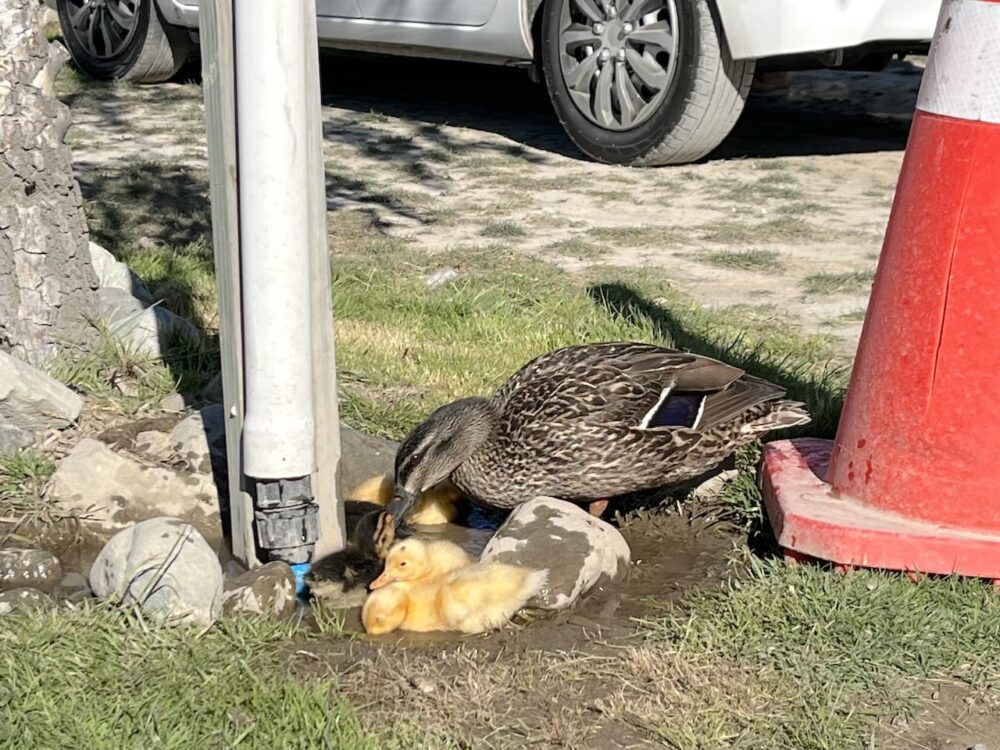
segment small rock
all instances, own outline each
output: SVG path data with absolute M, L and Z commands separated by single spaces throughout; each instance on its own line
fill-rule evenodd
M 116 534 L 101 551 L 91 568 L 90 585 L 97 597 L 125 606 L 138 604 L 147 615 L 160 623 L 210 625 L 219 617 L 222 607 L 223 579 L 221 565 L 213 550 L 193 526 L 177 518 L 160 517 L 143 521 Z
M 16 549 L 0 549 L 0 591 L 28 588 L 37 589 L 49 592 L 53 591 L 58 584 L 62 576 L 61 564 L 57 557 L 48 552 L 37 549 Z
M 30 432 L 10 424 L 0 421 L 0 453 L 9 453 L 26 447 L 32 444 L 33 440 L 33 436 Z
M 100 287 L 119 289 L 147 304 L 151 304 L 155 300 L 147 287 L 124 262 L 120 262 L 107 250 L 93 242 L 89 242 L 89 249 L 92 265 L 98 278 Z
M 0 419 L 3 423 L 25 431 L 67 427 L 79 417 L 83 404 L 81 397 L 45 373 L 0 350 Z
M 169 514 L 193 523 L 204 534 L 212 539 L 222 539 L 218 490 L 210 476 L 186 474 L 159 467 L 154 467 L 118 453 L 97 440 L 84 439 L 59 463 L 49 485 L 49 499 L 62 509 L 75 512 L 91 530 L 115 532 L 136 522 Z
M 149 430 L 137 434 L 134 441 L 134 447 L 135 451 L 159 459 L 163 459 L 169 457 L 173 452 L 173 443 L 170 434 L 156 430 Z
M 160 406 L 161 410 L 169 412 L 178 413 L 183 412 L 187 406 L 184 395 L 177 393 L 171 393 L 160 400 Z
M 410 684 L 419 691 L 425 694 L 430 694 L 435 692 L 436 688 L 433 681 L 426 677 L 418 675 L 410 679 Z
M 157 245 L 156 241 L 151 238 L 147 236 L 141 236 L 137 243 L 140 248 L 145 249 L 151 249 Z
M 53 600 L 45 593 L 35 588 L 17 588 L 0 593 L 0 616 L 8 614 L 16 610 L 33 610 L 42 609 L 53 606 Z
M 447 284 L 454 280 L 458 277 L 458 273 L 455 269 L 449 268 L 445 268 L 434 272 L 426 277 L 426 285 L 429 290 L 434 290 Z
M 272 562 L 226 581 L 223 597 L 223 612 L 227 615 L 268 615 L 286 619 L 293 615 L 297 609 L 295 577 L 291 569 L 285 562 Z
M 350 491 L 376 476 L 383 476 L 394 472 L 395 455 L 398 447 L 398 443 L 372 436 L 346 426 L 341 425 L 341 445 L 340 480 L 344 491 Z
M 161 357 L 167 350 L 171 342 L 180 337 L 196 345 L 199 340 L 198 331 L 191 322 L 159 305 L 149 305 L 126 291 L 118 288 L 102 287 L 97 294 L 101 317 L 112 335 L 138 353 L 153 357 Z
M 88 598 L 92 596 L 92 592 L 87 578 L 78 572 L 71 571 L 64 574 L 56 589 L 55 593 L 60 600 L 67 601 L 76 601 Z
M 696 499 L 702 501 L 710 501 L 718 498 L 721 494 L 727 483 L 735 479 L 739 474 L 738 469 L 731 469 L 722 471 L 706 480 L 698 485 L 692 490 L 691 495 L 692 499 Z
M 976 743 L 976 744 L 972 746 L 969 750 L 988 750 L 987 745 L 983 743 Z
M 486 545 L 481 558 L 548 571 L 547 582 L 540 592 L 528 605 L 545 609 L 562 609 L 569 606 L 603 579 L 615 578 L 630 562 L 630 548 L 618 530 L 572 503 L 548 497 L 540 496 L 517 507 Z
M 214 471 L 221 476 L 225 476 L 226 470 L 225 415 L 222 404 L 212 404 L 189 416 L 177 424 L 171 433 L 173 448 L 176 453 L 192 471 L 210 475 Z
M 224 399 L 222 373 L 220 372 L 211 378 L 211 379 L 203 388 L 200 395 L 202 400 L 209 403 L 222 403 Z

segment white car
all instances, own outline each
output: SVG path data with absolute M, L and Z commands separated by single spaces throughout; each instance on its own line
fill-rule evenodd
M 395 54 L 468 60 L 526 67 L 543 78 L 561 124 L 580 149 L 599 161 L 633 165 L 661 165 L 691 162 L 708 154 L 730 133 L 742 110 L 756 70 L 883 66 L 895 54 L 925 52 L 934 30 L 941 0 L 316 0 L 320 42 L 327 46 Z M 91 76 L 153 82 L 171 78 L 197 46 L 198 0 L 48 0 L 58 11 L 64 39 L 78 67 Z

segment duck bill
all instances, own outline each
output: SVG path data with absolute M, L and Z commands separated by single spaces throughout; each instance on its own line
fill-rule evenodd
M 369 590 L 375 590 L 384 587 L 394 582 L 394 578 L 387 572 L 384 572 L 369 584 Z
M 392 517 L 395 526 L 397 529 L 414 505 L 417 499 L 417 493 L 408 491 L 404 488 L 397 488 L 393 496 L 385 508 L 386 512 Z

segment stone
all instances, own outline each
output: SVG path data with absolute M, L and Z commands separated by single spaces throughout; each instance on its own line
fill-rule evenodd
M 23 588 L 39 589 L 48 593 L 54 590 L 62 577 L 62 569 L 59 559 L 50 553 L 39 549 L 23 548 L 0 549 L 0 591 L 4 591 Z
M 134 441 L 134 449 L 135 451 L 157 459 L 165 459 L 173 454 L 173 442 L 171 437 L 168 433 L 155 430 L 148 430 L 137 434 Z
M 213 540 L 220 540 L 222 536 L 218 490 L 210 476 L 183 473 L 160 467 L 150 466 L 130 457 L 117 453 L 103 443 L 92 439 L 83 439 L 59 464 L 49 484 L 49 498 L 62 510 L 74 513 L 92 530 L 112 533 L 138 522 L 165 515 L 176 516 L 195 525 L 201 533 Z
M 225 413 L 222 404 L 212 404 L 187 417 L 176 425 L 170 434 L 174 451 L 190 470 L 204 474 L 210 474 L 214 471 L 220 476 L 224 476 L 226 471 Z
M 528 602 L 528 606 L 546 609 L 562 609 L 568 607 L 602 581 L 613 579 L 627 568 L 631 556 L 629 546 L 619 531 L 609 524 L 591 515 L 575 504 L 549 497 L 539 496 L 517 507 L 488 542 L 481 556 L 482 560 L 493 560 L 548 572 L 547 582 L 538 595 Z
M 340 478 L 342 490 L 348 492 L 375 477 L 394 474 L 395 455 L 398 447 L 398 443 L 370 435 L 346 426 L 341 425 L 341 449 Z
M 103 286 L 98 293 L 100 315 L 111 335 L 138 353 L 153 357 L 162 357 L 173 341 L 186 339 L 195 345 L 199 340 L 198 331 L 190 321 L 171 312 L 159 304 L 148 305 L 125 290 Z
M 75 602 L 84 599 L 89 598 L 93 595 L 88 579 L 80 573 L 73 571 L 69 571 L 64 574 L 54 592 L 59 600 Z
M 83 404 L 80 396 L 45 373 L 0 350 L 0 422 L 25 431 L 67 427 L 79 417 Z
M 291 617 L 297 609 L 295 577 L 291 569 L 285 562 L 272 562 L 257 568 L 246 572 L 225 581 L 223 597 L 223 613 L 227 615 L 266 615 L 281 618 Z
M 32 433 L 28 431 L 2 421 L 0 421 L 0 454 L 10 453 L 28 446 L 32 444 L 34 440 Z
M 167 624 L 189 624 L 207 626 L 215 622 L 222 612 L 223 576 L 218 557 L 194 526 L 178 518 L 160 517 L 143 521 L 116 534 L 104 547 L 91 567 L 90 584 L 95 595 L 102 600 L 125 606 L 137 605 L 156 622 Z
M 458 278 L 458 272 L 452 268 L 445 268 L 434 272 L 426 277 L 425 282 L 428 290 L 432 291 L 448 284 Z
M 224 398 L 222 373 L 220 372 L 215 374 L 203 388 L 200 394 L 201 399 L 205 402 L 212 403 L 222 403 Z
M 32 610 L 43 609 L 53 606 L 54 602 L 48 594 L 37 589 L 29 588 L 17 588 L 0 593 L 0 616 L 5 615 L 17 610 Z
M 185 397 L 179 393 L 171 393 L 160 400 L 160 408 L 164 411 L 176 413 L 183 412 L 187 406 Z
M 107 250 L 90 240 L 89 245 L 89 253 L 94 270 L 97 276 L 100 287 L 119 289 L 124 291 L 148 305 L 154 301 L 154 297 L 141 279 L 123 262 L 119 261 Z

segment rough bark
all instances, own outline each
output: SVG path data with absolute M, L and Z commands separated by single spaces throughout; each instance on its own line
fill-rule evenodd
M 80 190 L 73 175 L 71 150 L 62 142 L 70 123 L 69 110 L 54 97 L 53 84 L 56 74 L 68 56 L 63 47 L 47 42 L 42 32 L 39 0 L 0 0 L 0 348 L 35 363 L 50 355 L 57 346 L 81 346 L 91 342 L 95 334 L 93 324 L 98 282 L 89 258 L 87 231 Z

